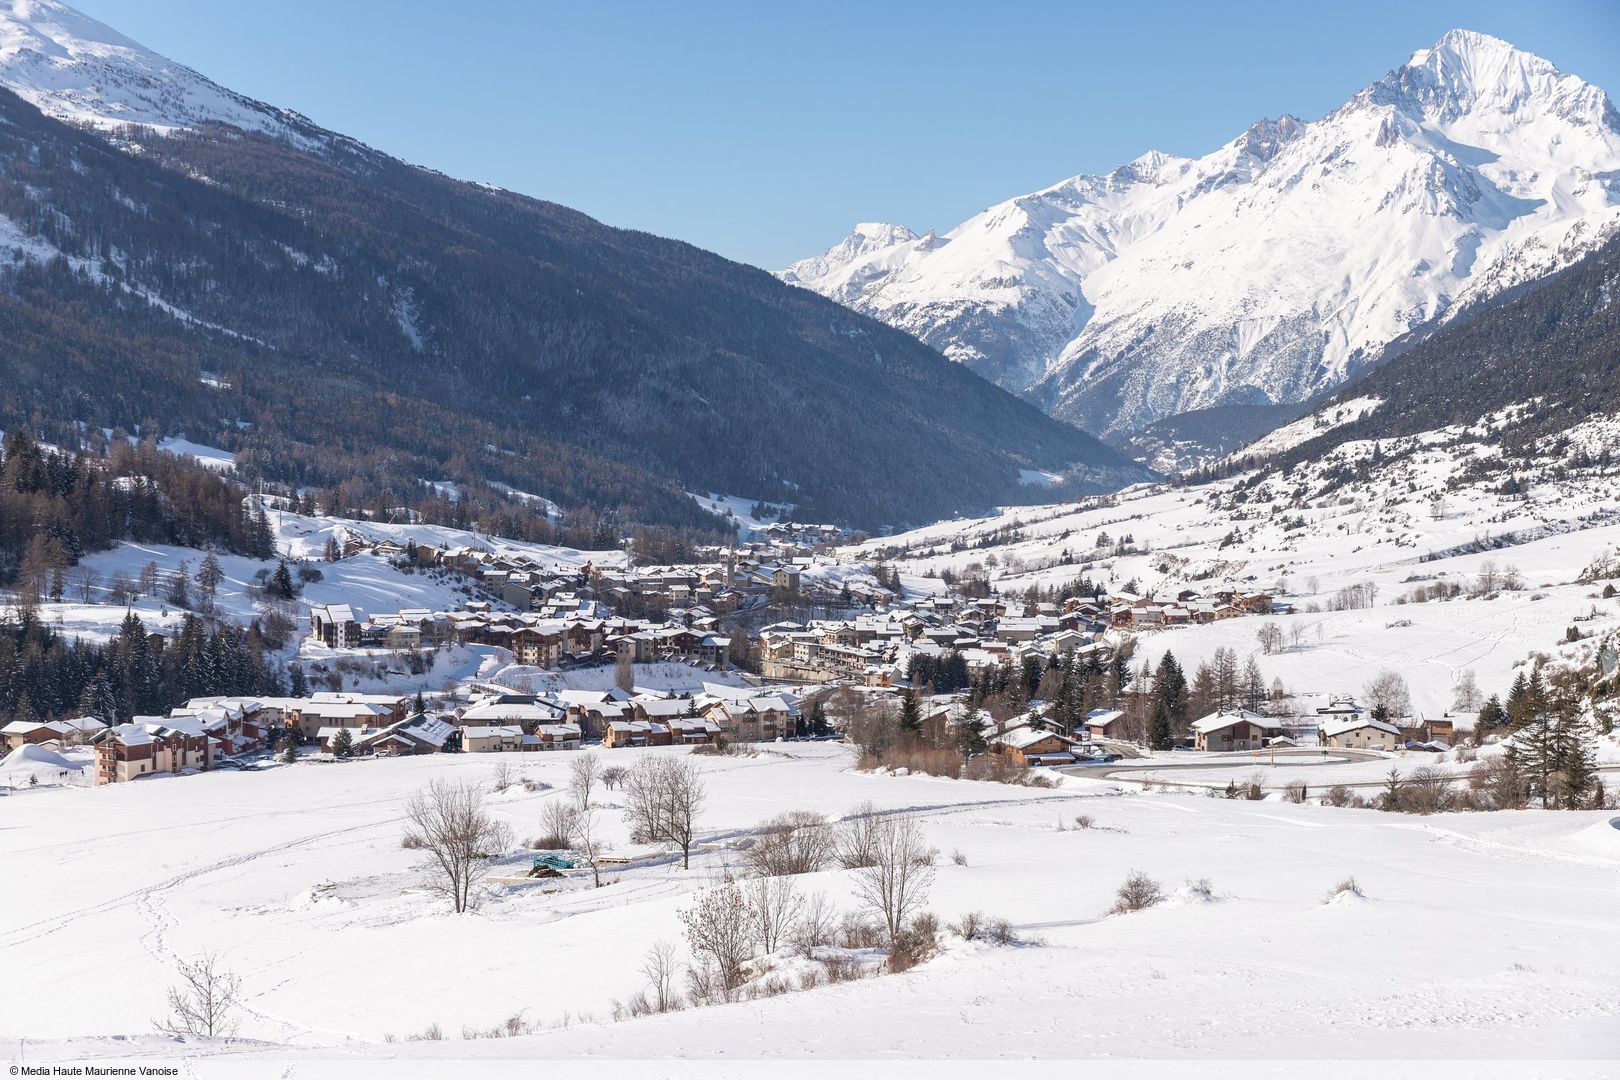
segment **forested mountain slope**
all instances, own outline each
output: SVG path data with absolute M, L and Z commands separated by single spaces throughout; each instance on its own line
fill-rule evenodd
M 574 509 L 667 523 L 712 523 L 681 491 L 706 489 L 795 504 L 800 517 L 870 526 L 942 516 L 1052 492 L 1020 484 L 1021 469 L 1066 473 L 1071 491 L 1110 488 L 1146 475 L 1125 457 L 991 385 L 901 332 L 688 244 L 609 227 L 567 208 L 418 169 L 281 112 L 252 132 L 184 114 L 172 125 L 108 129 L 104 116 L 75 128 L 0 90 L 0 379 L 0 428 L 32 423 L 48 438 L 72 435 L 52 422 L 177 434 L 228 447 L 249 476 L 319 488 L 346 482 L 355 501 L 382 500 L 443 477 L 496 480 Z
M 1269 458 L 1281 465 L 1315 460 L 1334 447 L 1356 440 L 1389 440 L 1458 425 L 1473 425 L 1489 417 L 1491 439 L 1511 456 L 1549 457 L 1574 449 L 1565 445 L 1571 427 L 1596 417 L 1620 415 L 1620 239 L 1615 239 L 1575 264 L 1498 305 L 1487 306 L 1415 344 L 1332 396 L 1311 414 L 1238 453 L 1235 459 Z

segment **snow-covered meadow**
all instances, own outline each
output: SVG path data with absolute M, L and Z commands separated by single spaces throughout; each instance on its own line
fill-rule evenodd
M 658 857 L 608 870 L 600 891 L 583 870 L 562 881 L 491 887 L 479 911 L 459 917 L 421 889 L 420 854 L 400 847 L 404 800 L 435 777 L 490 781 L 502 763 L 552 788 L 488 796 L 520 838 L 535 834 L 545 804 L 564 797 L 570 754 L 506 757 L 455 755 L 225 772 L 99 788 L 25 791 L 0 801 L 0 859 L 24 890 L 0 934 L 7 969 L 43 977 L 0 981 L 0 1033 L 20 1060 L 290 1057 L 325 1063 L 397 1058 L 862 1059 L 1378 1058 L 1599 1059 L 1620 1055 L 1620 911 L 1614 904 L 1620 837 L 1612 812 L 1410 816 L 1161 792 L 1072 777 L 1050 790 L 852 772 L 852 752 L 832 744 L 776 744 L 756 757 L 698 757 L 708 792 L 692 869 Z M 972 910 L 1011 920 L 1019 944 L 966 943 L 947 932 L 941 954 L 912 970 L 747 1002 L 614 1022 L 613 1003 L 645 988 L 640 960 L 655 941 L 683 942 L 678 915 L 698 890 L 743 867 L 740 846 L 754 826 L 782 809 L 812 809 L 836 818 L 869 799 L 883 812 L 914 817 L 939 853 L 928 906 L 945 924 Z M 212 950 L 242 978 L 245 1002 L 238 1040 L 179 1044 L 153 1031 L 179 961 Z M 1135 869 L 1162 882 L 1169 899 L 1145 912 L 1107 916 L 1117 886 Z M 831 870 L 797 879 L 844 909 L 856 906 L 850 871 Z M 513 1038 L 462 1041 L 461 1029 L 488 1029 L 519 1013 L 538 1030 Z M 596 796 L 613 847 L 629 850 L 616 792 Z M 603 751 L 615 765 L 681 750 Z M 1358 880 L 1366 896 L 1328 895 L 1347 876 Z M 408 1041 L 434 1023 L 446 1042 Z M 528 863 L 516 850 L 505 860 L 514 873 Z

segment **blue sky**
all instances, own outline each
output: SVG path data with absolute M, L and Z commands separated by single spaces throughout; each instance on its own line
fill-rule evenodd
M 943 230 L 990 204 L 1081 172 L 1104 171 L 1151 148 L 1187 156 L 1206 153 L 1264 114 L 1318 117 L 1455 25 L 1494 34 L 1620 94 L 1620 5 L 1613 0 L 1428 2 L 1100 4 L 1027 2 L 620 3 L 376 0 L 76 0 L 81 11 L 240 92 L 306 113 L 318 122 L 413 162 L 570 205 L 610 223 L 676 237 L 772 269 L 833 244 L 858 220 L 884 220 Z

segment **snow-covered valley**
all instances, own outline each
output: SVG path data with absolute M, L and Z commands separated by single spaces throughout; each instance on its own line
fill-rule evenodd
M 812 744 L 766 747 L 758 757 L 699 759 L 709 793 L 692 870 L 661 858 L 610 870 L 600 891 L 579 871 L 554 884 L 494 886 L 479 912 L 458 917 L 418 890 L 420 854 L 399 848 L 404 800 L 435 777 L 491 779 L 489 758 L 457 756 L 287 768 L 7 798 L 0 852 L 16 879 L 30 882 L 28 908 L 0 932 L 9 967 L 50 976 L 5 996 L 7 1044 L 29 1060 L 164 1059 L 183 1048 L 150 1032 L 176 960 L 214 950 L 243 978 L 244 1016 L 239 1039 L 185 1044 L 198 1069 L 211 1057 L 292 1059 L 298 1072 L 382 1059 L 497 1058 L 879 1059 L 948 1056 L 957 1061 L 1041 1058 L 1483 1058 L 1576 1076 L 1577 1062 L 1616 1054 L 1614 873 L 1620 869 L 1620 834 L 1607 813 L 1507 813 L 1414 819 L 1361 810 L 1232 801 L 1069 778 L 1053 790 L 854 773 L 849 750 Z M 840 817 L 864 802 L 918 821 L 939 862 L 926 906 L 947 923 L 972 910 L 1009 920 L 1018 943 L 1003 947 L 946 935 L 942 953 L 913 970 L 746 1002 L 613 1022 L 613 1003 L 643 989 L 642 957 L 656 941 L 682 942 L 678 911 L 744 862 L 741 844 L 764 818 L 789 807 Z M 545 803 L 566 797 L 567 754 L 524 758 L 519 773 L 553 789 L 490 796 L 497 813 L 522 835 L 534 831 Z M 1161 881 L 1170 899 L 1144 912 L 1107 916 L 1116 887 L 1134 869 Z M 856 907 L 850 871 L 826 870 L 798 881 L 844 910 Z M 461 1031 L 498 1027 L 516 1013 L 539 1030 L 511 1038 L 462 1040 Z M 601 810 L 624 847 L 617 796 L 604 792 Z M 605 752 L 616 764 L 671 750 Z M 804 970 L 789 950 L 774 960 L 784 973 Z M 437 1024 L 447 1041 L 409 1041 Z M 1332 893 L 1349 876 L 1365 896 Z

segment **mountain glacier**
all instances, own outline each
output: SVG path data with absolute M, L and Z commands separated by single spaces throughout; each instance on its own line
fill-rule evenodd
M 1320 120 L 1264 119 L 1202 159 L 1149 153 L 1102 176 L 1082 175 L 991 207 L 942 235 L 870 222 L 825 254 L 793 264 L 778 276 L 893 324 L 1086 430 L 1119 437 L 1166 416 L 1211 406 L 1298 402 L 1343 382 L 1389 342 L 1414 328 L 1565 265 L 1620 228 L 1620 116 L 1604 91 L 1494 37 L 1455 29 Z

